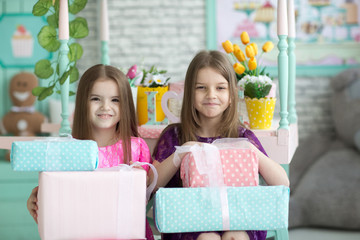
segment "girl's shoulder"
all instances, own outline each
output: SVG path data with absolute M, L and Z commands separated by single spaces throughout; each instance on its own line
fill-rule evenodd
M 135 145 L 134 144 L 143 146 L 144 145 L 148 146 L 147 145 L 146 141 L 142 138 L 140 137 L 136 137 L 132 136 L 131 139 L 131 145 Z
M 251 130 L 246 128 L 242 126 L 239 126 L 238 129 L 239 137 L 248 137 L 249 135 L 253 136 L 254 134 Z
M 170 124 L 164 129 L 160 135 L 159 140 L 162 139 L 179 139 L 180 129 L 180 124 Z

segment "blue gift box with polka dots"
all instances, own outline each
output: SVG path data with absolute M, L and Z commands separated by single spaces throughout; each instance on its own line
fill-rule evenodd
M 45 140 L 23 141 L 13 141 L 11 149 L 11 166 L 14 171 L 90 171 L 96 169 L 98 164 L 98 147 L 96 142 L 91 140 L 80 140 L 70 139 L 63 137 L 58 138 L 45 138 Z
M 155 203 L 154 212 L 156 227 L 162 233 L 190 232 L 209 231 L 236 230 L 268 230 L 287 229 L 288 223 L 289 188 L 284 186 L 257 186 L 255 187 L 236 187 L 214 188 L 203 187 L 199 188 L 160 188 L 155 195 Z

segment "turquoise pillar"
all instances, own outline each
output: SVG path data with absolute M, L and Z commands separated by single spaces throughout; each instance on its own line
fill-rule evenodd
M 296 67 L 295 46 L 296 48 L 295 42 L 295 38 L 289 37 L 288 40 L 288 47 L 289 67 L 288 88 L 288 95 L 289 113 L 288 120 L 290 124 L 296 123 L 297 121 L 296 105 L 295 94 L 296 93 L 295 89 L 296 77 Z
M 287 41 L 287 35 L 278 35 L 279 40 L 278 45 L 279 52 L 278 59 L 279 88 L 280 96 L 280 114 L 281 120 L 280 118 L 279 128 L 288 129 L 288 127 L 289 123 L 287 118 L 288 116 L 287 104 L 288 98 L 288 59 L 287 50 L 288 46 Z
M 59 134 L 60 136 L 63 135 L 71 134 L 71 129 L 70 124 L 68 120 L 69 114 L 68 106 L 69 100 L 69 76 L 61 86 L 61 94 L 62 114 L 61 112 L 62 119 L 61 126 Z M 68 56 L 69 49 L 68 44 L 68 40 L 60 40 L 61 46 L 60 45 L 59 58 L 59 76 L 62 76 L 65 72 L 69 70 L 69 60 L 67 54 Z
M 109 48 L 108 45 L 108 41 L 106 41 L 102 40 L 101 43 L 101 55 L 102 55 L 101 59 L 101 63 L 105 65 L 110 65 L 110 61 L 108 53 Z

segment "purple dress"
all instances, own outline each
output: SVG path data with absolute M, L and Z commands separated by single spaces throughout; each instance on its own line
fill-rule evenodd
M 175 126 L 167 128 L 158 141 L 157 149 L 155 150 L 154 159 L 161 162 L 167 158 L 176 151 L 175 146 L 180 146 L 179 139 L 178 128 Z M 195 232 L 193 233 L 183 233 L 163 234 L 161 239 L 168 240 L 195 240 L 202 232 Z M 262 152 L 267 155 L 261 144 L 253 132 L 245 128 L 239 127 L 239 137 L 247 138 L 253 144 Z M 250 240 L 262 240 L 266 239 L 267 231 L 246 231 L 249 236 Z M 180 170 L 178 170 L 173 177 L 165 187 L 182 187 L 182 184 L 180 176 Z M 201 137 L 197 137 L 198 142 L 211 143 L 215 140 L 221 137 L 205 138 Z M 222 232 L 217 232 L 221 235 L 222 235 Z

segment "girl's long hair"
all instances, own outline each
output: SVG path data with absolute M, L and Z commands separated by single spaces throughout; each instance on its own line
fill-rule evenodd
M 222 116 L 222 119 L 217 127 L 217 135 L 223 137 L 238 137 L 238 129 L 241 124 L 239 120 L 237 107 L 238 101 L 238 96 L 236 84 L 236 77 L 235 72 L 225 54 L 218 51 L 200 51 L 192 60 L 188 68 L 185 79 L 184 94 L 181 112 L 180 133 L 180 144 L 190 141 L 197 141 L 196 134 L 197 130 L 200 126 L 200 122 L 199 115 L 194 106 L 195 96 L 195 87 L 199 71 L 204 68 L 211 68 L 223 76 L 229 82 L 229 94 L 231 102 L 229 106 L 224 112 Z
M 137 128 L 137 119 L 133 100 L 130 85 L 125 75 L 118 69 L 108 65 L 99 64 L 91 67 L 83 74 L 79 82 L 76 98 L 73 126 L 72 134 L 74 138 L 81 139 L 88 139 L 93 140 L 91 123 L 89 114 L 90 114 L 89 108 L 90 98 L 90 94 L 95 82 L 99 79 L 109 79 L 115 81 L 119 88 L 119 97 L 120 119 L 116 127 L 116 131 L 114 133 L 114 138 L 117 140 L 122 140 L 122 144 L 124 151 L 124 162 L 129 164 L 131 157 L 131 136 L 137 137 L 139 136 Z

